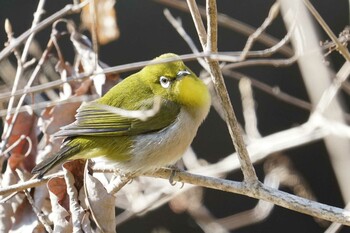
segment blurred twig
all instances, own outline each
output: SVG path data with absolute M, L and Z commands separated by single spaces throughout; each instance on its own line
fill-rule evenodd
M 252 47 L 254 43 L 254 42 L 266 29 L 273 21 L 277 16 L 279 11 L 279 3 L 277 2 L 275 2 L 270 9 L 268 16 L 264 21 L 262 25 L 257 29 L 249 36 L 245 46 L 240 56 L 240 60 L 244 60 L 246 57 L 248 52 Z
M 19 46 L 29 37 L 34 33 L 35 33 L 42 30 L 48 26 L 48 25 L 57 20 L 68 14 L 75 13 L 81 10 L 81 8 L 85 6 L 89 1 L 87 0 L 80 3 L 81 4 L 71 5 L 67 5 L 63 8 L 36 25 L 35 27 L 28 30 L 19 36 L 19 37 L 14 39 L 7 47 L 0 52 L 0 61 L 9 55 L 13 50 L 14 49 Z
M 32 32 L 28 37 L 21 55 L 19 58 L 19 53 L 16 57 L 17 59 L 17 68 L 15 77 L 11 92 L 11 97 L 10 97 L 7 109 L 8 109 L 7 113 L 6 118 L 2 140 L 0 144 L 0 156 L 2 157 L 7 143 L 10 136 L 18 115 L 18 112 L 14 114 L 10 121 L 11 114 L 10 113 L 12 108 L 14 104 L 15 99 L 13 95 L 17 89 L 21 77 L 22 77 L 27 61 L 27 57 L 29 50 L 29 48 L 35 36 L 35 32 Z M 34 14 L 34 18 L 32 23 L 31 30 L 32 30 L 38 26 L 41 16 L 44 13 L 43 8 L 46 0 L 40 0 L 38 4 L 36 12 Z M 11 45 L 15 39 L 11 36 L 12 32 L 10 26 L 7 30 L 9 40 L 8 42 L 8 46 L 12 46 Z M 17 106 L 18 109 L 22 104 L 26 95 L 23 95 Z M 0 167 L 2 167 L 3 159 L 4 158 L 0 158 Z M 1 61 L 1 55 L 0 58 Z
M 301 73 L 312 104 L 315 108 L 319 104 L 321 97 L 328 94 L 326 89 L 333 88 L 331 82 L 333 74 L 331 70 L 324 63 L 324 59 L 319 46 L 319 39 L 311 18 L 302 0 L 296 0 L 292 1 L 284 0 L 280 0 L 284 19 L 287 26 L 290 27 L 295 24 L 296 29 L 292 37 L 292 42 L 299 55 L 298 62 Z M 348 168 L 350 165 L 350 160 L 349 156 L 350 150 L 350 145 L 348 139 L 334 136 L 324 138 L 327 149 L 329 153 L 331 162 L 339 184 L 344 200 L 349 203 L 350 197 L 350 190 L 348 184 Z M 345 106 L 342 106 L 340 96 L 336 96 L 333 101 L 323 106 L 327 106 L 321 118 L 317 116 L 317 111 L 310 117 L 311 123 L 313 119 L 318 124 L 328 124 L 331 122 L 336 122 L 341 125 L 345 126 L 344 110 Z M 293 20 L 287 16 L 295 12 L 299 12 L 298 17 Z M 331 121 L 317 121 L 324 116 Z M 326 98 L 326 101 L 322 100 L 321 104 L 329 101 Z M 348 66 L 347 61 L 344 66 Z M 327 126 L 323 125 L 324 129 Z
M 217 14 L 218 19 L 218 23 L 223 27 L 227 28 L 240 33 L 247 36 L 251 35 L 256 29 L 249 25 L 232 18 L 222 13 Z M 155 1 L 182 11 L 189 12 L 189 8 L 185 2 L 186 1 L 174 0 L 153 0 Z M 268 46 L 273 46 L 277 44 L 279 40 L 263 32 L 260 37 L 256 40 Z M 285 45 L 280 48 L 279 52 L 286 56 L 292 56 L 294 52 L 293 52 L 292 48 L 287 45 Z M 198 11 L 202 17 L 206 18 L 206 11 L 204 7 L 198 6 Z
M 314 7 L 310 2 L 309 0 L 303 0 L 306 6 L 325 31 L 335 44 L 341 55 L 349 62 L 350 62 L 350 54 L 348 50 L 338 39 L 332 31 L 328 25 Z

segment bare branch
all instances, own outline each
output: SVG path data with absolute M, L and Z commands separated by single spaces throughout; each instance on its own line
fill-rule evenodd
M 345 210 L 302 198 L 273 188 L 268 187 L 260 183 L 256 183 L 252 185 L 242 182 L 231 181 L 223 179 L 203 176 L 193 174 L 185 172 L 181 172 L 175 174 L 174 181 L 183 182 L 228 192 L 240 194 L 274 203 L 276 205 L 302 213 L 315 217 L 334 222 L 338 222 L 350 226 L 350 211 Z M 171 174 L 171 170 L 167 169 L 162 169 L 153 174 L 146 174 L 149 176 L 167 179 Z
M 213 83 L 219 96 L 226 115 L 226 121 L 233 143 L 238 154 L 241 166 L 245 181 L 252 184 L 258 181 L 253 165 L 250 160 L 249 155 L 244 142 L 241 134 L 239 125 L 232 106 L 224 81 L 218 62 L 214 61 L 208 60 L 208 62 L 210 69 Z M 204 48 L 208 51 L 217 52 L 217 23 L 216 12 L 217 12 L 215 0 L 207 0 L 208 34 L 207 45 L 202 44 L 203 48 Z

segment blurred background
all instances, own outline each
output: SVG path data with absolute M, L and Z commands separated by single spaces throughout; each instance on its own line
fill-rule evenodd
M 118 0 L 115 5 L 117 22 L 120 34 L 119 38 L 99 47 L 99 59 L 110 66 L 118 65 L 151 59 L 163 53 L 171 52 L 179 54 L 189 54 L 191 50 L 164 16 L 163 11 L 167 7 L 174 16 L 181 18 L 183 27 L 191 37 L 200 51 L 201 49 L 191 16 L 186 12 L 164 5 L 157 1 L 145 0 Z M 296 174 L 300 175 L 319 202 L 340 207 L 344 205 L 334 173 L 331 166 L 326 148 L 322 140 L 285 151 L 283 155 L 289 158 Z M 264 136 L 304 123 L 310 115 L 309 111 L 286 103 L 258 89 L 253 89 L 260 133 Z M 199 233 L 204 232 L 188 212 L 177 211 L 170 205 L 166 204 L 142 216 L 135 217 L 117 227 L 119 233 L 128 232 L 184 232 Z M 200 129 L 193 143 L 193 148 L 197 155 L 210 163 L 216 162 L 234 152 L 233 146 L 225 123 L 212 107 L 209 116 Z M 325 223 L 320 223 L 309 216 L 275 206 L 270 215 L 261 222 L 237 229 L 231 231 L 240 233 L 253 232 L 271 232 L 299 233 L 324 232 Z M 306 101 L 309 101 L 297 64 L 285 67 L 258 66 L 242 68 L 236 70 L 272 87 L 277 87 L 284 92 Z M 0 0 L 0 44 L 2 49 L 7 39 L 3 26 L 6 18 L 10 19 L 15 38 L 31 27 L 32 20 L 38 1 L 34 0 Z M 265 19 L 274 1 L 240 0 L 233 1 L 217 0 L 219 12 L 256 28 L 260 26 Z M 214 217 L 223 218 L 252 208 L 257 204 L 257 200 L 242 196 L 208 189 L 203 190 L 203 201 Z M 347 0 L 311 1 L 337 36 L 349 22 L 349 5 Z M 219 26 L 218 39 L 219 51 L 241 51 L 245 44 L 247 37 L 227 27 Z M 241 97 L 238 88 L 238 81 L 225 76 L 226 85 L 230 93 L 231 100 L 240 123 L 244 125 Z M 286 30 L 280 14 L 266 32 L 279 39 L 284 37 Z M 71 2 L 62 0 L 46 1 L 44 17 L 52 14 Z M 324 59 L 332 69 L 338 70 L 345 60 L 337 53 L 332 53 Z M 36 40 L 43 50 L 45 48 L 51 29 L 47 28 L 37 34 Z M 254 165 L 260 180 L 264 180 L 266 163 L 262 161 Z M 228 174 L 228 179 L 242 181 L 242 175 L 239 170 Z M 62 50 L 68 57 L 73 55 L 71 45 L 63 42 Z M 201 73 L 201 67 L 195 61 L 186 63 L 197 73 Z M 326 35 L 320 29 L 319 36 L 322 41 L 328 40 Z M 345 105 L 349 106 L 350 100 L 349 95 L 343 95 Z M 256 42 L 253 49 L 262 49 L 267 47 Z M 287 192 L 295 192 L 294 187 L 280 187 Z M 72 15 L 67 17 L 79 22 L 79 15 Z M 126 72 L 119 75 L 124 78 L 133 72 Z M 349 227 L 345 227 L 339 232 L 350 232 Z M 200 5 L 205 6 L 205 1 L 196 1 Z M 14 57 L 9 60 L 15 65 Z M 85 30 L 84 34 L 90 36 L 89 32 Z

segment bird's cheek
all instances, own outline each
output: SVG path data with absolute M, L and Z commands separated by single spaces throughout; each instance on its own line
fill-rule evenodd
M 207 89 L 205 85 L 201 80 L 195 79 L 191 77 L 186 77 L 177 83 L 176 90 L 178 101 L 182 104 L 188 106 L 198 106 L 204 104 L 202 98 L 207 98 L 208 93 Z

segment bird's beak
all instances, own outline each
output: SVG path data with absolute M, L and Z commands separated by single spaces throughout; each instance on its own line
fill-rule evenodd
M 179 80 L 186 76 L 192 74 L 190 72 L 186 70 L 181 70 L 183 71 L 179 71 L 177 74 L 176 79 Z

